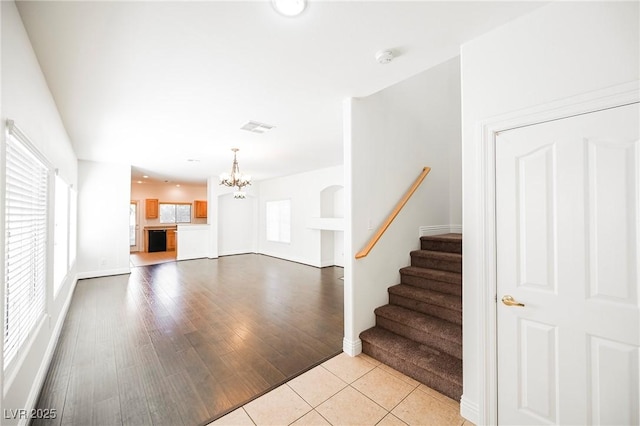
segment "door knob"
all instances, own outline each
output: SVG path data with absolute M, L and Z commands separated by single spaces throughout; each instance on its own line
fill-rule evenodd
M 523 307 L 526 306 L 522 303 L 518 302 L 510 295 L 506 295 L 500 300 L 507 306 L 514 306 Z

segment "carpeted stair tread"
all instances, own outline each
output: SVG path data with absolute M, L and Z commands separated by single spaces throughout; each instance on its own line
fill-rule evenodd
M 440 292 L 461 296 L 462 292 L 462 274 L 458 272 L 443 271 L 439 270 L 415 266 L 400 268 L 401 283 L 421 288 L 433 290 Z
M 462 312 L 462 297 L 421 288 L 403 284 L 399 284 L 388 288 L 389 293 L 413 300 L 438 306 L 459 312 Z
M 461 326 L 442 319 L 423 314 L 415 311 L 398 306 L 392 305 L 385 305 L 374 309 L 375 315 L 398 323 L 404 326 L 412 328 L 420 332 L 430 334 L 445 341 L 457 344 L 462 344 L 462 330 Z
M 424 236 L 420 237 L 420 241 L 421 249 L 455 253 L 462 254 L 462 234 L 450 233 L 448 234 L 430 236 Z
M 411 260 L 411 265 L 425 268 L 462 273 L 462 255 L 457 253 L 452 253 L 427 250 L 416 250 L 410 252 Z
M 461 285 L 462 283 L 462 274 L 458 272 L 452 272 L 420 267 L 412 266 L 400 268 L 400 275 L 404 274 L 432 280 Z
M 462 260 L 462 255 L 457 253 L 452 253 L 436 251 L 428 250 L 415 250 L 410 252 L 411 256 L 436 259 L 446 261 L 456 262 Z
M 462 361 L 445 353 L 395 334 L 387 330 L 377 327 L 373 327 L 361 333 L 360 337 L 363 342 L 364 352 L 432 388 L 437 390 L 455 400 L 459 400 L 462 393 Z

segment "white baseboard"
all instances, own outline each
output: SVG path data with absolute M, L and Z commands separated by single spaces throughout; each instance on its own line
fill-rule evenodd
M 61 332 L 78 280 L 78 274 L 76 274 L 67 297 L 54 328 L 53 333 L 50 339 L 45 353 L 27 399 L 27 411 L 31 411 L 31 409 L 35 409 L 40 395 L 40 392 L 46 378 Z M 18 424 L 21 426 L 26 426 L 30 420 L 22 419 Z
M 107 270 L 88 271 L 79 273 L 77 275 L 77 279 L 81 279 L 94 278 L 109 276 L 117 275 L 130 274 L 132 270 L 128 267 L 122 268 Z
M 430 236 L 442 234 L 447 233 L 462 233 L 462 225 L 454 225 L 451 224 L 447 225 L 441 225 L 419 226 L 419 236 Z
M 323 267 L 321 262 L 313 262 L 303 258 L 299 258 L 294 256 L 285 256 L 281 254 L 270 253 L 263 251 L 256 254 L 264 255 L 280 259 L 294 262 L 314 267 L 319 268 Z
M 477 425 L 479 417 L 479 406 L 476 402 L 468 400 L 463 394 L 460 403 L 460 415 L 467 420 Z
M 354 357 L 362 353 L 362 340 L 358 339 L 354 341 L 344 338 L 343 341 L 343 351 L 350 356 Z

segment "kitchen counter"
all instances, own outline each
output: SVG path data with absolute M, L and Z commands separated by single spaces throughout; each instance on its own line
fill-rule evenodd
M 203 258 L 209 257 L 210 253 L 210 235 L 211 225 L 207 224 L 179 224 L 177 231 L 177 260 L 183 260 Z

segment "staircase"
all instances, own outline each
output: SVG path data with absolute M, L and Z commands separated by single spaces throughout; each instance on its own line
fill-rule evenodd
M 401 283 L 389 288 L 389 304 L 375 309 L 376 326 L 361 333 L 363 352 L 459 402 L 462 391 L 462 234 L 444 234 L 435 236 L 421 237 L 421 249 L 411 252 L 411 266 L 400 269 Z

